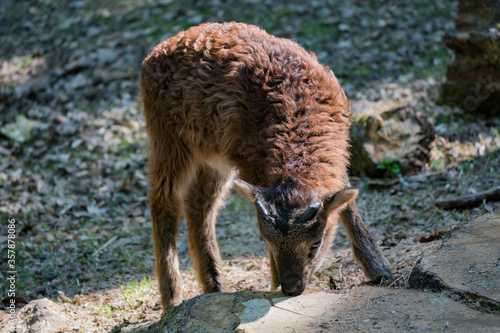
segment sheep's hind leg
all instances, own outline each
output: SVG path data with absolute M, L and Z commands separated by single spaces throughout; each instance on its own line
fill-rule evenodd
M 149 196 L 156 271 L 161 299 L 161 304 L 165 313 L 172 307 L 178 305 L 182 302 L 182 281 L 177 254 L 176 239 L 186 191 L 194 175 L 195 165 L 187 153 L 179 149 L 175 145 L 161 144 L 154 140 L 150 141 L 149 170 L 149 177 L 151 188 Z
M 152 223 L 152 230 L 154 246 L 156 273 L 158 279 L 161 298 L 161 303 L 164 312 L 177 305 L 182 302 L 182 281 L 179 269 L 179 264 L 177 256 L 176 239 L 182 207 L 181 202 L 176 196 L 165 193 L 165 186 L 160 186 L 150 192 L 150 207 Z

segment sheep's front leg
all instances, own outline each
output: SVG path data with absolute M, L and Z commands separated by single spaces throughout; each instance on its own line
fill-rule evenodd
M 341 220 L 344 228 L 351 242 L 354 258 L 358 264 L 360 264 L 367 278 L 374 282 L 380 282 L 382 278 L 393 279 L 389 264 L 380 252 L 372 235 L 366 227 L 354 201 L 345 208 L 341 214 Z

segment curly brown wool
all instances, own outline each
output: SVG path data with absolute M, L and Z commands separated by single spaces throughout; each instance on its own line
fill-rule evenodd
M 269 245 L 273 289 L 280 285 L 285 293 L 294 294 L 302 292 L 312 271 L 318 266 L 326 248 L 333 240 L 339 215 L 351 239 L 356 258 L 371 280 L 390 275 L 388 265 L 377 250 L 373 238 L 366 229 L 353 201 L 357 192 L 343 190 L 350 185 L 346 173 L 348 162 L 348 139 L 351 114 L 349 102 L 332 71 L 319 63 L 315 55 L 307 52 L 295 42 L 270 35 L 257 27 L 240 23 L 207 23 L 189 29 L 157 45 L 143 62 L 141 84 L 147 133 L 150 141 L 149 163 L 150 199 L 156 266 L 164 310 L 181 302 L 181 280 L 178 268 L 175 240 L 181 215 L 185 213 L 188 226 L 190 254 L 204 292 L 221 291 L 223 280 L 220 255 L 215 236 L 215 220 L 218 210 L 231 187 L 235 176 L 242 180 L 235 185 L 244 196 L 271 215 L 274 225 L 270 227 L 265 215 L 258 220 L 262 237 Z M 303 234 L 324 239 L 321 253 L 305 263 L 299 250 L 293 250 L 294 258 L 283 254 L 284 250 L 276 248 L 278 243 L 288 244 L 309 253 L 311 240 Z M 293 219 L 309 207 L 313 207 L 314 220 L 298 223 Z M 284 281 L 283 277 L 291 268 L 290 281 Z M 302 223 L 312 230 L 305 233 Z

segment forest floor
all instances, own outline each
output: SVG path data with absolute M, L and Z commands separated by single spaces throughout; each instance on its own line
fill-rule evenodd
M 17 304 L 45 297 L 61 303 L 72 322 L 65 330 L 72 332 L 108 332 L 123 325 L 161 317 L 155 272 L 147 194 L 146 139 L 138 88 L 141 60 L 161 41 L 190 26 L 209 21 L 240 21 L 255 24 L 278 36 L 292 39 L 317 54 L 320 61 L 333 69 L 350 99 L 357 101 L 404 101 L 435 119 L 438 136 L 431 160 L 421 174 L 407 177 L 405 181 L 374 185 L 370 179 L 353 177 L 353 183 L 362 190 L 357 200 L 359 210 L 393 269 L 395 280 L 386 284 L 396 288 L 405 288 L 405 281 L 417 259 L 441 245 L 441 238 L 465 221 L 488 212 L 500 213 L 500 203 L 485 202 L 474 209 L 445 211 L 435 206 L 435 200 L 480 192 L 500 186 L 500 120 L 483 118 L 450 107 L 437 105 L 439 88 L 452 55 L 440 42 L 444 33 L 453 29 L 457 2 L 418 1 L 314 1 L 307 4 L 291 4 L 287 1 L 171 1 L 5 1 L 0 10 L 0 200 L 0 242 L 2 249 L 1 280 L 7 278 L 7 220 L 15 219 L 16 238 Z M 268 252 L 258 233 L 254 208 L 234 193 L 218 218 L 217 234 L 226 274 L 226 291 L 267 290 L 269 286 Z M 307 290 L 332 290 L 364 283 L 363 273 L 353 261 L 348 240 L 341 229 L 331 252 L 320 271 L 313 276 Z M 185 300 L 200 294 L 186 245 L 186 227 L 183 223 L 178 241 Z M 0 328 L 8 329 L 7 314 L 0 312 Z M 4 307 L 9 300 L 5 283 L 0 294 Z

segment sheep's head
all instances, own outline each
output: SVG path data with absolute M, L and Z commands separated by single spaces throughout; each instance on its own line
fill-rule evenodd
M 261 236 L 267 245 L 270 253 L 270 264 L 274 266 L 275 270 L 271 287 L 276 288 L 281 285 L 283 294 L 293 296 L 300 295 L 305 289 L 311 275 L 321 264 L 331 244 L 333 237 L 332 233 L 333 225 L 328 224 L 329 217 L 334 219 L 338 218 L 338 213 L 349 203 L 354 200 L 358 193 L 357 189 L 347 188 L 322 198 L 311 188 L 302 185 L 299 180 L 287 179 L 272 188 L 268 188 L 249 184 L 240 180 L 236 180 L 236 189 L 248 200 L 254 204 L 257 210 L 258 224 Z

